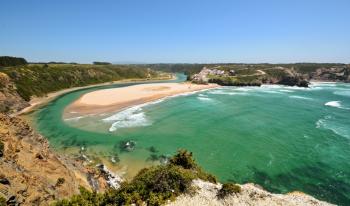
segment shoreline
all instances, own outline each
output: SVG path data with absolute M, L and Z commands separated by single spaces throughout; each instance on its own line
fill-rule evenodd
M 194 84 L 186 82 L 181 83 L 164 83 L 142 84 L 119 88 L 107 89 L 99 90 L 90 92 L 83 95 L 78 99 L 66 107 L 62 117 L 67 118 L 74 118 L 82 115 L 99 114 L 109 112 L 116 112 L 130 107 L 155 101 L 176 95 L 216 88 L 221 86 L 214 84 L 210 84 L 206 85 Z
M 59 91 L 51 92 L 42 97 L 32 97 L 32 99 L 28 102 L 29 106 L 26 107 L 19 111 L 12 114 L 10 115 L 13 116 L 19 116 L 27 114 L 34 111 L 36 109 L 40 108 L 40 107 L 45 105 L 54 100 L 60 96 L 65 94 L 71 92 L 83 89 L 85 89 L 102 86 L 127 83 L 144 83 L 153 81 L 164 80 L 164 81 L 169 80 L 174 80 L 176 79 L 175 75 L 171 75 L 171 78 L 163 78 L 143 79 L 127 79 L 101 83 L 83 86 L 78 87 L 74 87 L 60 90 Z

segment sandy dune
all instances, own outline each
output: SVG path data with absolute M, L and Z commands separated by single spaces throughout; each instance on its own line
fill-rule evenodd
M 120 110 L 124 108 L 152 101 L 177 94 L 189 92 L 218 87 L 218 85 L 214 84 L 203 85 L 187 83 L 155 83 L 153 84 L 142 84 L 131 86 L 118 88 L 98 90 L 93 92 L 88 93 L 84 95 L 67 107 L 65 111 L 65 117 L 70 117 L 79 115 L 84 114 L 93 114 Z

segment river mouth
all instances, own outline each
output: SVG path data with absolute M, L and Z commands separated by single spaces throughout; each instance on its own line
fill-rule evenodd
M 85 155 L 87 164 L 95 164 L 101 162 L 128 178 L 132 177 L 140 168 L 162 163 L 179 148 L 184 148 L 193 152 L 196 159 L 207 171 L 216 175 L 222 181 L 232 181 L 240 183 L 254 182 L 273 192 L 285 193 L 296 190 L 302 191 L 326 201 L 344 205 L 350 201 L 350 165 L 347 160 L 350 156 L 349 132 L 350 118 L 350 97 L 345 95 L 350 88 L 348 84 L 314 84 L 309 89 L 279 86 L 247 87 L 225 87 L 167 99 L 150 104 L 132 107 L 119 112 L 112 112 L 97 116 L 93 115 L 71 120 L 62 118 L 62 113 L 66 105 L 75 100 L 86 91 L 72 92 L 54 101 L 34 114 L 35 125 L 39 132 L 49 139 L 51 145 L 58 151 L 76 157 Z

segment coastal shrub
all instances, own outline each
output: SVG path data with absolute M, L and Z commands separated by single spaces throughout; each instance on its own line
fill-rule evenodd
M 64 199 L 53 203 L 53 206 L 70 206 L 74 205 L 79 206 L 92 206 L 105 205 L 104 203 L 105 201 L 102 194 L 99 194 L 95 192 L 91 192 L 88 190 L 82 187 L 80 187 L 79 190 L 80 190 L 80 194 L 78 195 L 74 195 L 69 199 Z
M 119 189 L 111 189 L 103 194 L 92 192 L 82 188 L 80 195 L 75 195 L 69 199 L 59 201 L 53 204 L 57 206 L 72 205 L 131 205 L 129 204 L 141 205 L 146 202 L 149 205 L 162 205 L 168 200 L 173 200 L 182 193 L 191 193 L 195 190 L 192 186 L 192 181 L 195 179 L 201 179 L 209 181 L 216 182 L 216 178 L 213 176 L 203 171 L 195 162 L 191 153 L 185 150 L 179 150 L 177 154 L 172 157 L 168 164 L 155 166 L 148 168 L 142 169 L 131 181 L 122 183 Z
M 241 191 L 241 187 L 238 185 L 231 183 L 226 183 L 224 184 L 223 184 L 221 189 L 218 192 L 217 197 L 220 198 L 224 198 L 228 195 L 234 194 L 236 193 L 240 193 Z
M 192 152 L 188 152 L 187 150 L 180 149 L 177 154 L 172 157 L 169 162 L 173 165 L 177 165 L 182 167 L 186 169 L 193 169 L 197 166 L 193 158 L 193 156 Z
M 7 205 L 6 200 L 4 197 L 0 196 L 0 206 L 6 206 Z

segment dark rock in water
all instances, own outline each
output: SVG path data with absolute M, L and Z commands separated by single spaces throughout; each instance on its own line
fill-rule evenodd
M 152 146 L 148 148 L 149 151 L 153 153 L 157 153 L 159 151 L 153 146 Z
M 279 84 L 290 86 L 307 87 L 308 87 L 309 82 L 305 80 L 300 77 L 296 76 L 286 76 L 281 79 L 281 80 L 276 83 Z
M 136 142 L 135 142 L 131 140 L 125 140 L 127 141 L 122 141 L 119 143 L 119 147 L 121 151 L 123 151 L 130 152 L 134 150 L 136 146 Z
M 156 161 L 160 159 L 160 157 L 156 154 L 151 154 L 150 157 L 147 158 L 147 161 Z

